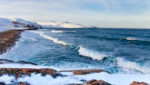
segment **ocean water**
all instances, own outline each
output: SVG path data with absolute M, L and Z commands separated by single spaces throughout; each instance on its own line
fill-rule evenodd
M 59 28 L 55 29 L 43 29 L 32 31 L 26 31 L 21 34 L 21 37 L 19 41 L 17 41 L 15 46 L 4 54 L 0 56 L 1 58 L 13 60 L 15 61 L 22 60 L 33 62 L 38 64 L 41 66 L 45 66 L 52 67 L 60 69 L 93 69 L 103 69 L 110 72 L 114 74 L 118 73 L 125 74 L 149 74 L 150 72 L 150 30 L 146 29 L 68 29 Z

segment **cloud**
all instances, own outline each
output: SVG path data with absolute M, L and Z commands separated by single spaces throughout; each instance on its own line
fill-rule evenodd
M 0 16 L 3 17 L 17 17 L 26 18 L 30 20 L 39 21 L 49 21 L 53 20 L 62 21 L 67 21 L 78 22 L 82 24 L 89 25 L 94 25 L 102 27 L 150 27 L 150 25 L 147 23 L 150 22 L 150 11 L 149 13 L 150 7 L 150 0 L 103 0 L 1 0 L 0 3 Z

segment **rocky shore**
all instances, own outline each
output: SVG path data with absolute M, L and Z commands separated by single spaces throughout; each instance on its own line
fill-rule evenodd
M 55 69 L 51 68 L 19 68 L 11 67 L 13 68 L 7 67 L 0 67 L 0 77 L 4 75 L 12 76 L 16 79 L 9 84 L 4 83 L 6 82 L 1 82 L 1 79 L 0 81 L 0 85 L 33 85 L 27 82 L 29 81 L 25 82 L 18 82 L 19 79 L 22 78 L 29 76 L 29 77 L 33 74 L 40 74 L 42 76 L 46 76 L 48 75 L 55 79 L 56 78 L 60 77 L 64 78 L 70 75 L 65 75 L 61 73 L 69 72 L 73 74 L 74 75 L 80 76 L 83 75 L 89 75 L 89 74 L 105 72 L 109 74 L 111 74 L 111 73 L 102 69 L 88 69 L 66 70 L 59 70 L 59 71 Z M 17 22 L 14 21 L 13 24 L 15 24 L 16 27 L 22 26 L 28 29 L 15 29 L 2 32 L 0 32 L 0 55 L 4 53 L 10 49 L 11 49 L 12 46 L 14 46 L 16 41 L 21 37 L 20 35 L 23 31 L 28 30 L 36 30 L 38 26 L 39 28 L 40 26 L 35 25 L 25 24 Z M 114 85 L 106 81 L 102 80 L 98 80 L 94 79 L 91 80 L 79 80 L 83 82 L 81 83 L 71 83 L 67 85 Z M 23 60 L 15 62 L 15 61 L 4 59 L 0 59 L 0 64 L 15 64 L 28 65 L 39 66 L 35 63 L 29 62 Z M 150 85 L 144 82 L 133 81 L 130 85 Z
M 5 52 L 10 49 L 14 44 L 15 46 L 15 42 L 20 38 L 21 31 L 22 32 L 25 30 L 21 30 L 15 29 L 17 30 L 13 29 L 15 30 L 7 30 L 9 31 L 0 32 L 0 54 L 4 53 Z

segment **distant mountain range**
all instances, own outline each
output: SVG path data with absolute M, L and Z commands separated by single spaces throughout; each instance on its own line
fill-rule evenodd
M 49 28 L 89 28 L 93 26 L 87 26 L 76 23 L 68 22 L 69 21 L 63 22 L 58 22 L 54 21 L 46 22 L 36 22 L 38 23 L 34 22 L 33 22 L 19 18 L 11 19 L 4 18 L 0 18 L 0 32 L 1 30 L 16 29 L 34 29 Z
M 37 23 L 43 26 L 43 27 L 50 28 L 89 28 L 91 26 L 87 26 L 76 23 L 68 22 L 69 21 L 64 22 L 50 21 L 48 22 L 39 22 Z

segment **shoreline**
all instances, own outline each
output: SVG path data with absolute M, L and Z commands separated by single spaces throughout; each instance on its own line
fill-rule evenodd
M 12 29 L 14 30 L 9 30 L 2 32 L 0 32 L 0 55 L 4 53 L 8 50 L 12 48 L 10 47 L 13 47 L 14 46 L 16 41 L 21 37 L 20 34 L 24 31 L 26 30 L 21 29 L 23 30 L 19 29 Z
M 82 75 L 86 75 L 94 73 L 98 73 L 105 72 L 110 74 L 111 76 L 111 73 L 106 71 L 102 69 L 84 69 L 80 70 L 82 69 L 74 70 L 64 70 L 66 69 L 58 71 L 52 68 L 41 68 L 37 69 L 33 68 L 13 68 L 7 67 L 9 68 L 1 67 L 0 68 L 0 77 L 4 75 L 14 76 L 16 80 L 23 77 L 30 76 L 34 73 L 36 74 L 40 74 L 42 76 L 49 75 L 53 77 L 55 79 L 56 77 L 60 78 L 58 77 L 65 77 L 70 75 L 64 75 L 60 73 L 63 72 L 71 72 L 72 74 L 81 76 Z M 6 52 L 8 51 L 6 50 L 10 50 L 15 44 L 17 40 L 18 41 L 21 36 L 21 33 L 26 30 L 28 29 L 12 29 L 14 30 L 9 30 L 2 32 L 0 32 L 0 55 Z M 84 82 L 85 83 L 74 84 L 76 83 L 68 84 L 69 85 L 113 85 L 111 84 L 106 81 L 101 80 L 97 80 L 93 79 L 94 80 L 87 80 L 89 81 L 81 80 L 79 80 Z M 21 61 L 16 62 L 9 60 L 5 59 L 1 59 L 0 58 L 0 64 L 23 64 L 21 65 L 28 64 L 38 66 L 37 64 L 31 62 Z M 150 85 L 148 84 L 143 82 L 139 82 L 133 81 L 131 85 Z M 18 83 L 14 85 L 30 85 L 27 80 L 27 82 L 16 82 Z M 0 85 L 2 83 L 4 83 L 0 81 Z M 6 85 L 5 83 L 2 85 Z M 5 62 L 3 63 L 1 63 L 1 62 Z

